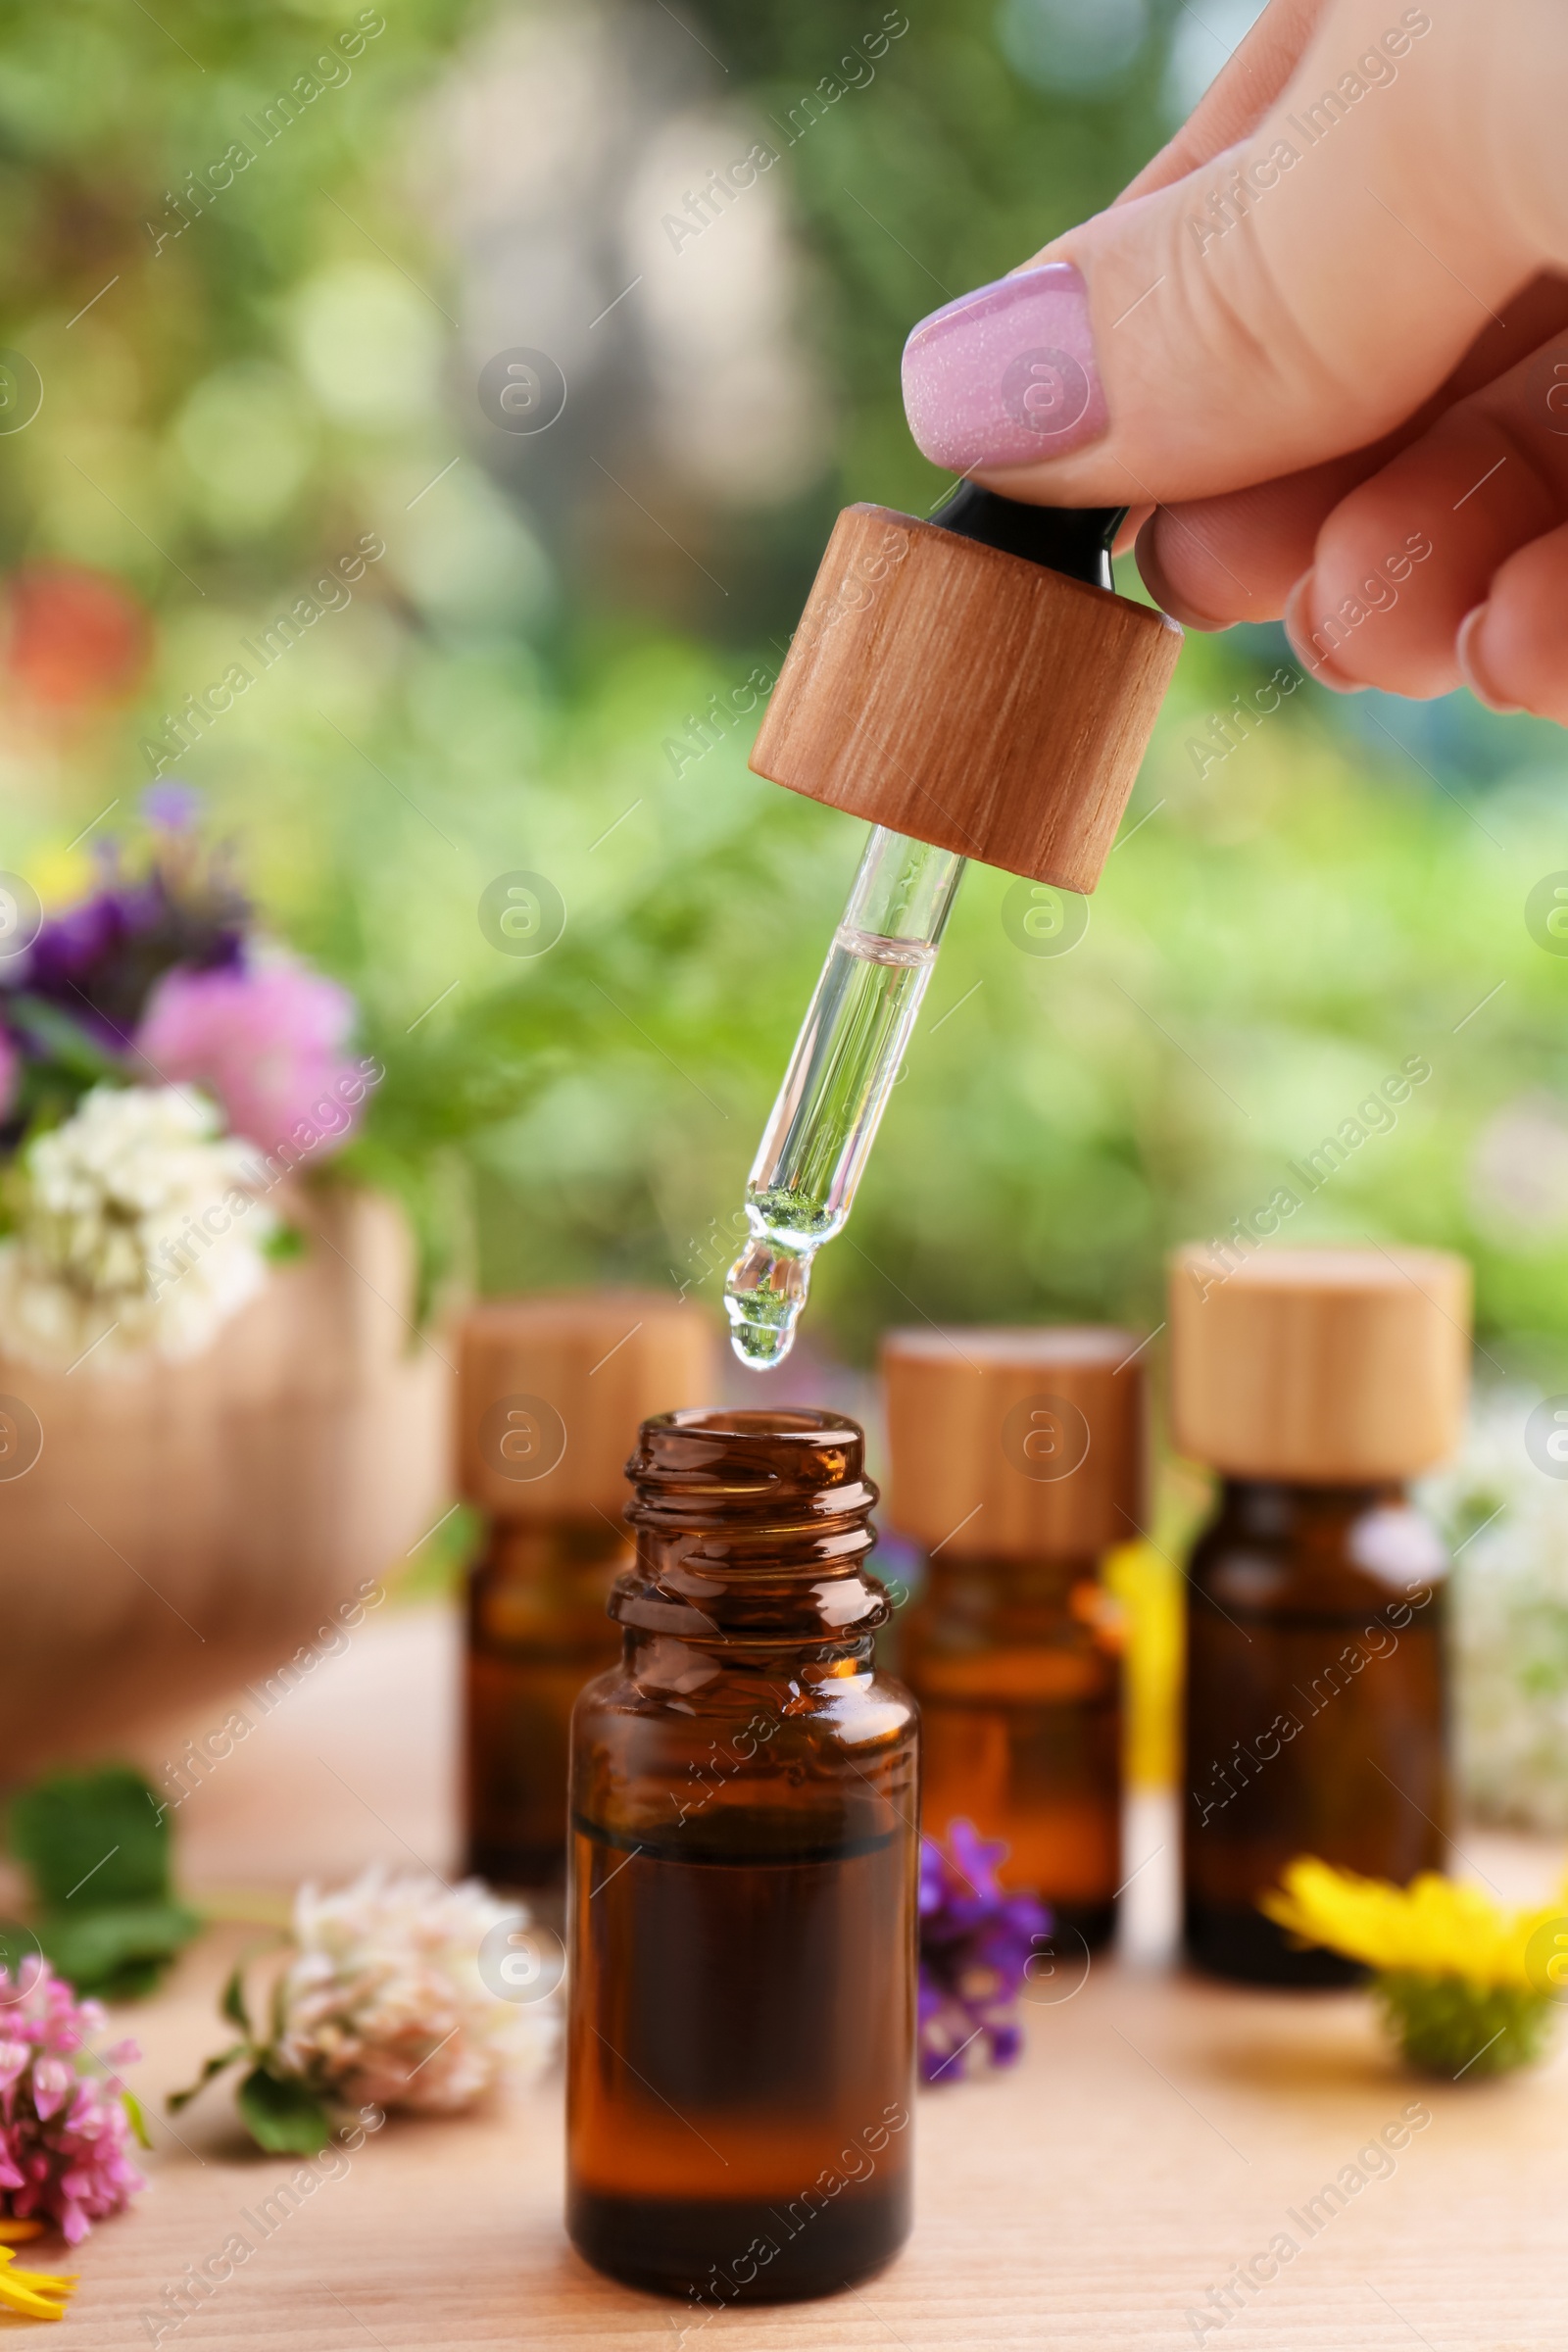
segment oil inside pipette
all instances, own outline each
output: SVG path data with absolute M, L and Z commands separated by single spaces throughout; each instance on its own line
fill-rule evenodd
M 750 1238 L 725 1280 L 725 1297 L 734 1351 L 750 1367 L 766 1370 L 787 1356 L 806 1301 L 815 1252 L 842 1230 L 918 1013 L 964 860 L 956 855 L 876 827 L 872 832 L 751 1172 L 746 1198 Z

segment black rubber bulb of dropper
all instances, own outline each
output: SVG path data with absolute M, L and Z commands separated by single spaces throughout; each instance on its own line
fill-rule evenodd
M 966 481 L 929 518 L 933 525 L 1101 588 L 1111 589 L 1110 547 L 1128 510 L 1124 507 L 1073 509 L 1031 505 L 1010 499 Z

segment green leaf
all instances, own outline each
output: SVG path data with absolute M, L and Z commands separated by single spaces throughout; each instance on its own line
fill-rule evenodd
M 111 2002 L 126 2002 L 142 1999 L 156 1991 L 168 1965 L 167 1960 L 126 1960 L 98 1982 L 93 1988 L 94 1996 Z
M 122 2105 L 138 2145 L 145 2150 L 151 2150 L 154 2144 L 149 2133 L 144 2110 L 134 2094 L 127 2089 L 122 2089 L 120 2095 Z
M 122 1065 L 102 1049 L 72 1016 L 49 1001 L 21 992 L 10 998 L 7 1016 L 62 1069 L 87 1085 L 105 1079 L 123 1078 Z
M 194 2082 L 182 2090 L 168 2094 L 165 2103 L 167 2112 L 177 2113 L 193 2100 L 211 2081 L 240 2057 L 250 2055 L 249 2041 L 236 2044 L 207 2060 Z
M 220 2003 L 220 2014 L 239 2028 L 249 2042 L 253 2037 L 253 2030 L 245 2002 L 243 1984 L 245 1963 L 242 1959 L 235 1967 L 225 1984 Z
M 36 1955 L 39 1949 L 39 1939 L 27 1926 L 14 1919 L 0 1919 L 0 1967 L 15 1977 L 20 1966 Z
M 259 2065 L 238 2087 L 237 2104 L 242 2120 L 258 2143 L 270 2153 L 317 2154 L 326 2143 L 331 2130 L 328 2112 L 321 2100 L 298 2078 L 276 2076 Z
M 277 1227 L 262 1245 L 261 1254 L 271 1263 L 286 1263 L 301 1258 L 307 1254 L 309 1247 L 307 1237 L 298 1227 L 285 1224 Z
M 15 1855 L 28 1867 L 41 1906 L 55 1912 L 71 1903 L 77 1912 L 130 1904 L 170 1901 L 170 1828 L 148 1781 L 130 1766 L 112 1765 L 84 1772 L 59 1771 L 15 1797 L 10 1813 L 10 1842 Z
M 40 1911 L 36 1921 L 37 1937 L 50 1964 L 79 1992 L 130 1997 L 151 1989 L 162 1970 L 202 1926 L 199 1915 L 185 1906 L 166 1900 L 82 1908 L 79 1901 L 69 1911 Z

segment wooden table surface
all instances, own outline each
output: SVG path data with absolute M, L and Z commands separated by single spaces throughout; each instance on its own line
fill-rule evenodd
M 1226 2352 L 1534 2347 L 1568 2344 L 1568 2056 L 1519 2079 L 1430 2084 L 1395 2067 L 1359 1994 L 1256 1994 L 1182 1979 L 1161 1962 L 1171 1891 L 1169 1815 L 1146 1803 L 1135 1830 L 1151 1857 L 1131 1891 L 1130 1953 L 1048 1988 L 1064 1996 L 1030 2008 L 1027 2053 L 1015 2071 L 923 2094 L 918 2106 L 918 2225 L 906 2254 L 866 2288 L 813 2304 L 724 2312 L 709 2321 L 599 2278 L 571 2252 L 563 2230 L 560 2076 L 457 2121 L 394 2120 L 278 2223 L 241 2269 L 176 2329 L 148 2317 L 188 2266 L 216 2252 L 296 2166 L 248 2148 L 221 2086 L 156 2135 L 149 2188 L 127 2214 L 98 2228 L 74 2261 L 83 2280 L 68 2318 L 43 2338 L 61 2352 L 146 2344 L 326 2352 L 514 2345 L 600 2348 L 705 2342 L 711 2352 L 835 2352 L 835 2347 L 1158 2347 L 1223 2340 Z M 184 1879 L 196 1890 L 282 1888 L 307 1870 L 337 1878 L 377 1857 L 451 1866 L 454 1630 L 446 1612 L 389 1611 L 262 1726 L 179 1815 Z M 212 1929 L 158 1997 L 116 2016 L 147 2053 L 129 2078 L 151 2113 L 220 2040 L 214 1996 L 244 1929 Z M 1476 1835 L 1464 1854 L 1512 1897 L 1551 1886 L 1560 1858 L 1544 1845 Z M 1284 2233 L 1298 2249 L 1227 2317 L 1207 2294 Z M 1312 2231 L 1301 2217 L 1308 2201 L 1349 2167 L 1366 2181 Z M 153 1772 L 221 1708 L 197 1723 L 163 1727 L 141 1745 Z M 1414 2106 L 1427 2119 L 1393 2156 L 1356 2157 Z

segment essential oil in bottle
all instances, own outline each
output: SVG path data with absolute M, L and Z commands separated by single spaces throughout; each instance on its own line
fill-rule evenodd
M 892 1331 L 882 1348 L 891 1468 L 889 1520 L 927 1549 L 928 1581 L 902 1620 L 900 1665 L 921 1707 L 924 1826 L 936 1838 L 960 1818 L 1008 1847 L 1000 1875 L 1005 1886 L 1042 1895 L 1057 1925 L 1098 1943 L 1111 1932 L 1122 1872 L 1122 1689 L 1120 1622 L 1101 1574 L 1106 1553 L 1141 1532 L 1145 1505 L 1145 1379 L 1137 1337 L 1102 1326 Z
M 486 1515 L 485 1542 L 468 1579 L 465 1767 L 467 1869 L 495 1884 L 537 1889 L 563 1886 L 565 1868 L 568 1726 L 577 1691 L 618 1654 L 619 1639 L 605 1613 L 610 1589 L 632 1555 L 623 1520 L 624 1465 L 643 1416 L 655 1405 L 709 1394 L 715 1351 L 713 1328 L 698 1308 L 653 1293 L 605 1292 L 492 1299 L 470 1310 L 459 1331 L 461 1492 Z
M 630 1465 L 637 1561 L 617 1582 L 610 1607 L 625 1642 L 621 1662 L 583 1690 L 573 1716 L 567 2078 L 568 2230 L 584 2258 L 621 2280 L 683 2297 L 708 2317 L 734 2300 L 781 2300 L 834 2291 L 868 2275 L 895 2254 L 909 2229 L 918 1863 L 916 1709 L 906 1690 L 874 1668 L 872 1638 L 891 1613 L 883 1588 L 865 1572 L 876 1489 L 864 1478 L 862 1433 L 827 1411 L 780 1408 L 668 1412 L 646 1421 Z
M 1193 1246 L 1175 1255 L 1170 1288 L 1173 1426 L 1178 1449 L 1222 1474 L 1213 1513 L 1188 1567 L 1184 1807 L 1184 1934 L 1190 1958 L 1215 1974 L 1259 1983 L 1322 1985 L 1355 1981 L 1355 1965 L 1319 1948 L 1300 1949 L 1255 1906 L 1299 1855 L 1399 1883 L 1447 1864 L 1449 1801 L 1444 1623 L 1447 1557 L 1435 1528 L 1410 1502 L 1404 1481 L 1452 1453 L 1461 1436 L 1468 1373 L 1470 1271 L 1460 1258 L 1425 1250 L 1264 1249 L 1251 1257 Z

